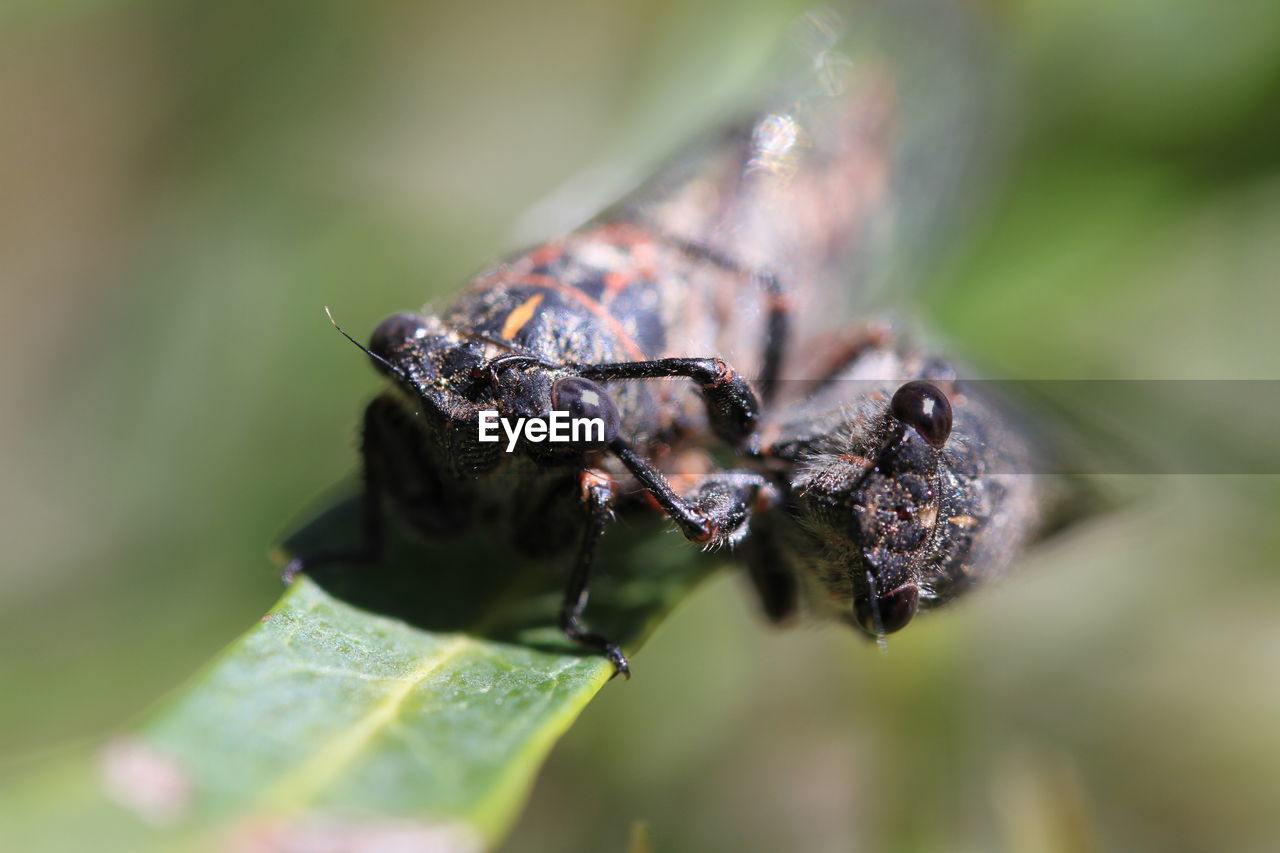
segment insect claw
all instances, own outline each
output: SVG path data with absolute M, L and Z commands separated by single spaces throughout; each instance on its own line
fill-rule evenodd
M 303 572 L 305 568 L 303 558 L 295 557 L 288 562 L 281 572 L 281 580 L 287 586 L 292 585 L 299 574 Z
M 631 677 L 629 662 L 627 658 L 617 646 L 609 645 L 605 650 L 606 655 L 615 667 L 614 672 L 610 677 L 610 681 L 622 674 L 624 679 L 629 681 Z

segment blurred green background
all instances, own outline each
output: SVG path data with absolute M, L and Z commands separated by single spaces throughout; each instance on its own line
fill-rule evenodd
M 326 325 L 322 305 L 358 332 L 393 310 L 446 299 L 474 269 L 508 247 L 519 214 L 591 162 L 605 166 L 586 192 L 598 204 L 745 88 L 798 4 L 660 2 L 408 3 L 8 0 L 0 9 L 0 371 L 3 375 L 0 608 L 0 775 L 17 776 L 42 756 L 101 737 L 131 720 L 256 619 L 280 592 L 267 549 L 314 497 L 352 471 L 358 406 L 378 385 L 371 371 Z M 648 820 L 656 850 L 1273 850 L 1280 836 L 1280 593 L 1277 477 L 1127 477 L 1115 486 L 1138 499 L 1049 543 L 1004 583 L 908 631 L 882 656 L 838 629 L 765 630 L 737 578 L 724 574 L 697 592 L 644 650 L 633 682 L 609 686 L 555 752 L 509 850 L 623 850 L 632 820 Z M 1011 103 L 987 203 L 973 210 L 912 306 L 961 351 L 999 375 L 1026 378 L 1278 378 L 1280 204 L 1280 6 L 1272 2 L 1003 0 L 968 7 L 991 31 L 990 50 Z M 1266 411 L 1201 411 L 1186 400 L 1186 416 L 1205 419 L 1210 442 L 1276 442 Z M 1171 427 L 1140 409 L 1118 413 L 1139 439 Z

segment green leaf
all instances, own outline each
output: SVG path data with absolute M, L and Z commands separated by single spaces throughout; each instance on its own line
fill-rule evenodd
M 0 791 L 0 849 L 185 849 L 258 844 L 293 845 L 306 850 L 309 838 L 346 839 L 354 844 L 403 843 L 411 849 L 476 850 L 495 845 L 515 819 L 544 757 L 613 672 L 607 660 L 578 653 L 559 635 L 555 618 L 571 554 L 544 561 L 516 558 L 485 532 L 446 543 L 423 544 L 393 539 L 386 559 L 376 567 L 336 567 L 299 580 L 262 620 L 132 733 L 114 738 L 102 748 L 48 766 Z M 654 523 L 622 520 L 606 539 L 588 613 L 590 624 L 634 650 L 660 617 L 707 572 L 696 551 Z M 356 540 L 357 504 L 347 499 L 288 539 L 286 551 L 307 554 Z

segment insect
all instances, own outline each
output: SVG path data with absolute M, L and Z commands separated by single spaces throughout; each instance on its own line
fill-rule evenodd
M 768 614 L 780 620 L 795 610 L 802 591 L 876 637 L 900 628 L 920 609 L 952 598 L 979 573 L 994 571 L 1028 525 L 1030 497 L 1002 486 L 983 463 L 1005 437 L 981 402 L 965 397 L 949 370 L 896 350 L 884 335 L 856 341 L 829 328 L 876 227 L 885 219 L 899 112 L 894 78 L 877 61 L 853 63 L 834 48 L 841 35 L 830 19 L 810 15 L 806 94 L 736 127 L 679 161 L 621 204 L 567 235 L 520 252 L 477 275 L 443 315 L 398 313 L 380 323 L 364 350 L 391 386 L 365 409 L 361 450 L 364 473 L 363 543 L 350 551 L 298 556 L 285 569 L 286 578 L 322 562 L 376 560 L 382 551 L 384 503 L 412 530 L 438 537 L 477 523 L 504 534 L 523 554 L 542 555 L 574 550 L 558 621 L 567 637 L 613 661 L 616 674 L 629 675 L 629 663 L 617 644 L 590 631 L 583 620 L 596 548 L 615 507 L 654 503 L 690 541 L 709 547 L 740 545 Z M 481 437 L 490 418 L 527 424 L 552 421 L 557 412 L 601 426 L 589 439 L 539 441 L 545 430 L 514 432 L 507 448 Z M 797 332 L 831 363 L 813 388 L 801 392 L 793 381 L 814 375 L 793 344 Z M 730 468 L 693 473 L 685 460 L 718 447 L 733 460 Z
M 873 336 L 803 398 L 765 423 L 754 451 L 761 463 L 775 465 L 782 498 L 774 509 L 757 517 L 742 554 L 767 616 L 777 622 L 792 616 L 803 598 L 811 611 L 846 622 L 878 639 L 905 627 L 919 611 L 946 604 L 980 581 L 999 573 L 1037 530 L 1046 496 L 1041 481 L 1029 474 L 1032 445 L 1005 415 L 960 381 L 951 367 Z

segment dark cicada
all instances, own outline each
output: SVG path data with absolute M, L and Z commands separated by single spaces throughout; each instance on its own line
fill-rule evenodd
M 441 316 L 397 313 L 376 328 L 366 352 L 392 385 L 365 412 L 362 449 L 365 476 L 364 545 L 352 553 L 301 556 L 286 567 L 287 576 L 324 561 L 376 559 L 381 552 L 384 503 L 410 528 L 437 537 L 483 523 L 529 555 L 575 550 L 559 621 L 567 636 L 609 657 L 624 675 L 629 663 L 615 644 L 585 628 L 583 617 L 595 549 L 614 507 L 656 504 L 689 540 L 707 546 L 741 544 L 769 614 L 780 618 L 793 610 L 805 588 L 875 636 L 903 627 L 916 610 L 951 598 L 977 576 L 998 570 L 1031 524 L 1034 496 L 996 482 L 989 459 L 1020 457 L 1021 445 L 981 402 L 966 396 L 950 370 L 898 350 L 885 333 L 849 332 L 855 295 L 865 292 L 917 212 L 900 203 L 899 182 L 926 159 L 917 142 L 930 137 L 912 105 L 920 82 L 948 86 L 948 78 L 911 79 L 881 51 L 847 41 L 834 18 L 810 15 L 800 27 L 803 61 L 784 77 L 803 94 L 774 97 L 770 108 L 696 148 L 623 203 L 567 235 L 519 253 L 477 275 Z M 706 448 L 734 461 L 722 470 L 692 474 L 683 461 Z M 597 429 L 553 438 L 560 417 L 594 423 Z M 501 422 L 509 440 L 491 432 Z

